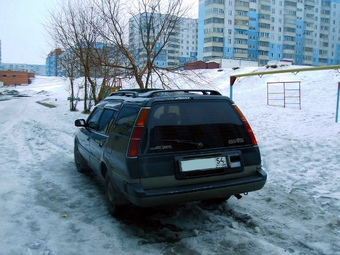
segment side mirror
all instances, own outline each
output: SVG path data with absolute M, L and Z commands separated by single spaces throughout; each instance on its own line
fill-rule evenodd
M 79 119 L 75 120 L 75 126 L 80 127 L 85 127 L 86 122 L 85 121 L 84 119 Z

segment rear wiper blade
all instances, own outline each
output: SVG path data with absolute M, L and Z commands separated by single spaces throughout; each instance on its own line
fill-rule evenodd
M 172 142 L 181 143 L 195 145 L 198 147 L 196 148 L 203 148 L 204 144 L 201 142 L 196 142 L 189 140 L 172 139 L 171 139 L 163 139 L 159 141 L 169 142 Z

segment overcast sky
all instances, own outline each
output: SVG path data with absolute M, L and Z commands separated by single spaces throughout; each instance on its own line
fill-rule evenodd
M 53 50 L 48 44 L 48 40 L 43 23 L 46 22 L 48 6 L 52 4 L 55 0 L 0 0 L 0 36 L 2 52 L 2 63 L 15 63 L 38 64 L 45 64 L 45 60 L 48 53 Z
M 57 0 L 0 0 L 0 33 L 2 60 L 3 63 L 14 63 L 37 64 L 44 65 L 48 53 L 53 50 L 52 44 L 49 41 L 44 25 L 46 22 L 48 15 L 48 11 Z M 184 0 L 185 3 L 195 3 L 199 0 Z

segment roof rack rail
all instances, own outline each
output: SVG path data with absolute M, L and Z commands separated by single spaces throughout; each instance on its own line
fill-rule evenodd
M 110 96 L 122 96 L 133 97 L 133 98 L 141 96 L 150 93 L 150 92 L 163 90 L 164 89 L 159 89 L 154 88 L 150 89 L 126 89 L 118 90 L 110 94 Z
M 178 89 L 174 90 L 156 89 L 127 89 L 125 90 L 118 90 L 110 94 L 110 96 L 123 96 L 136 98 L 137 97 L 147 97 L 168 96 L 172 96 L 182 94 L 196 93 L 200 93 L 203 95 L 221 95 L 221 93 L 215 90 L 201 89 Z
M 222 95 L 221 93 L 215 90 L 201 89 L 178 89 L 174 90 L 164 90 L 154 91 L 149 94 L 149 97 L 152 97 L 164 95 L 169 95 L 183 92 L 184 93 L 196 93 L 198 92 L 202 94 L 203 95 Z
M 121 96 L 134 97 L 132 98 L 138 97 L 139 93 L 138 95 L 138 92 L 132 91 L 117 91 L 112 93 L 111 92 L 110 96 Z

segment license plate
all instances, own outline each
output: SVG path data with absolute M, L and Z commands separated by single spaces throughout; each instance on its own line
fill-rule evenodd
M 213 170 L 217 168 L 221 168 L 228 167 L 228 165 L 226 157 L 215 157 L 211 158 L 193 159 L 188 160 L 184 160 L 180 161 L 180 164 L 182 172 L 200 170 Z

